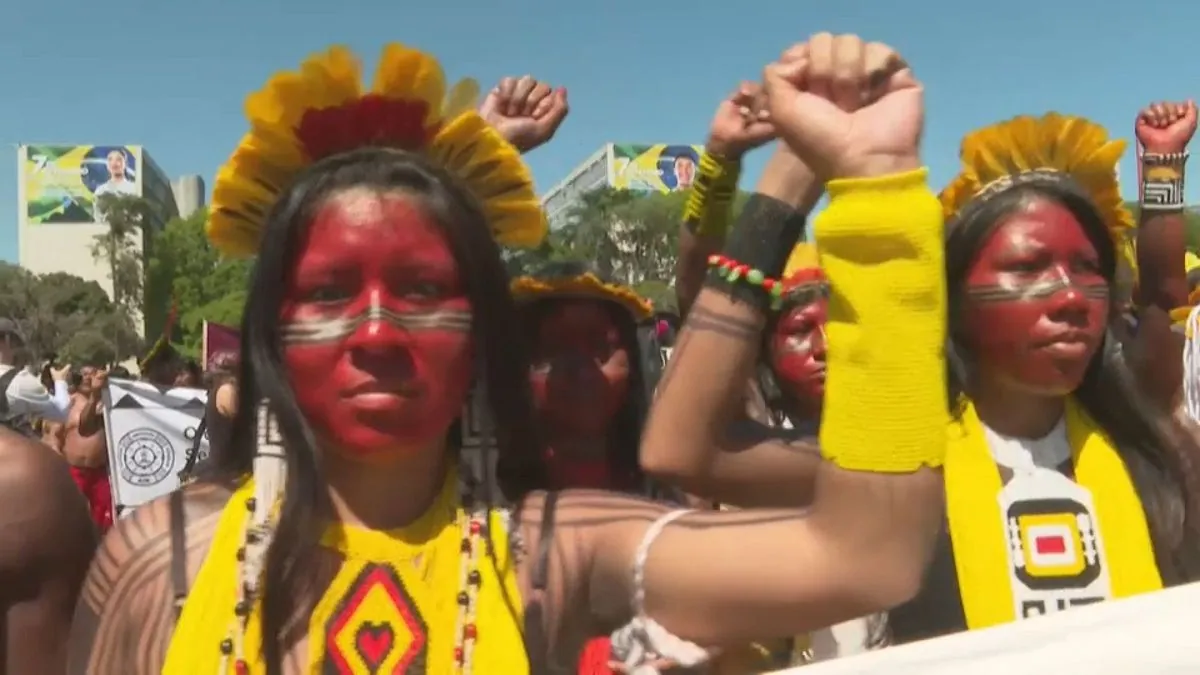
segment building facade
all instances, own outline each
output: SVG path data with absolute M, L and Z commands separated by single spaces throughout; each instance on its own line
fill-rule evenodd
M 703 146 L 692 145 L 608 143 L 594 153 L 568 174 L 566 178 L 545 192 L 542 198 L 542 205 L 547 214 L 552 229 L 559 229 L 568 222 L 573 206 L 577 204 L 584 194 L 603 187 L 649 192 L 668 192 L 690 188 Z
M 178 178 L 171 183 L 171 187 L 180 218 L 187 218 L 206 205 L 206 190 L 204 180 L 199 175 L 185 175 Z
M 150 207 L 149 221 L 143 225 L 141 238 L 136 244 L 139 255 L 144 255 L 148 239 L 170 219 L 180 214 L 171 181 L 145 149 L 135 145 L 18 145 L 17 152 L 18 176 L 17 208 L 18 264 L 36 274 L 65 272 L 99 284 L 107 293 L 112 294 L 112 279 L 107 263 L 93 252 L 99 236 L 108 231 L 98 205 L 107 195 L 145 198 Z

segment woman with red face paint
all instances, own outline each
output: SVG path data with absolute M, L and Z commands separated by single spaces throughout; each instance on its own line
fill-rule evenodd
M 521 311 L 530 350 L 530 379 L 535 413 L 546 444 L 544 452 L 550 489 L 590 488 L 642 494 L 652 498 L 679 501 L 682 495 L 671 494 L 652 484 L 639 468 L 636 454 L 650 395 L 661 368 L 657 325 L 652 333 L 644 323 L 653 316 L 651 303 L 628 287 L 603 281 L 595 272 L 577 262 L 552 263 L 533 273 L 513 280 L 510 289 Z M 610 640 L 606 637 L 593 640 L 586 645 L 577 672 L 594 675 L 612 672 Z
M 278 77 L 247 102 L 252 128 L 216 181 L 210 236 L 224 251 L 258 255 L 243 322 L 238 407 L 229 444 L 215 449 L 205 475 L 176 495 L 142 507 L 107 536 L 89 574 L 73 637 L 72 672 L 125 675 L 201 673 L 271 675 L 303 672 L 570 673 L 584 641 L 620 624 L 613 646 L 625 669 L 643 669 L 660 657 L 693 667 L 715 646 L 819 626 L 898 603 L 915 593 L 939 518 L 940 480 L 932 469 L 944 459 L 944 394 L 939 385 L 942 341 L 941 262 L 935 242 L 941 216 L 920 172 L 879 178 L 915 166 L 921 113 L 919 88 L 893 52 L 848 37 L 839 44 L 861 111 L 816 118 L 802 108 L 830 104 L 793 83 L 829 79 L 833 63 L 782 63 L 768 69 L 782 112 L 788 108 L 790 142 L 844 179 L 818 232 L 835 251 L 849 239 L 862 246 L 857 207 L 866 196 L 903 220 L 878 232 L 930 251 L 915 261 L 887 259 L 894 287 L 932 301 L 894 302 L 887 288 L 848 268 L 837 269 L 861 317 L 840 340 L 883 339 L 895 319 L 923 359 L 900 353 L 885 379 L 874 381 L 878 393 L 896 401 L 883 438 L 857 438 L 846 423 L 863 402 L 854 364 L 831 363 L 828 457 L 839 465 L 819 474 L 820 494 L 809 511 L 677 512 L 636 497 L 597 491 L 539 491 L 547 483 L 530 398 L 519 324 L 496 241 L 534 246 L 547 230 L 529 175 L 516 152 L 472 110 L 470 83 L 447 89 L 436 60 L 396 44 L 387 47 L 370 93 L 361 91 L 359 63 L 346 49 L 333 49 Z M 498 509 L 465 455 L 492 439 L 499 445 L 498 481 L 517 511 Z M 676 430 L 683 387 L 662 395 L 664 415 L 646 425 L 648 443 Z M 741 344 L 710 345 L 708 363 L 742 362 Z M 676 369 L 676 383 L 728 374 Z M 894 121 L 888 134 L 860 135 L 879 119 Z M 695 355 L 706 340 L 692 323 Z
M 889 614 L 893 638 L 900 643 L 960 630 L 979 628 L 1200 579 L 1200 553 L 1189 503 L 1195 494 L 1185 462 L 1195 451 L 1186 436 L 1172 432 L 1167 408 L 1147 403 L 1119 355 L 1115 329 L 1123 317 L 1112 305 L 1119 265 L 1132 265 L 1128 234 L 1132 224 L 1118 193 L 1114 168 L 1123 146 L 1087 120 L 1052 115 L 1020 118 L 971 134 L 963 144 L 963 172 L 941 196 L 948 217 L 946 259 L 950 296 L 951 392 L 954 412 L 946 470 L 948 525 L 920 596 Z M 762 484 L 770 484 L 781 470 L 766 471 L 767 458 L 746 453 L 745 462 L 756 461 Z M 804 463 L 796 457 L 792 471 L 799 473 Z
M 1041 118 L 1021 117 L 971 134 L 963 142 L 963 171 L 941 195 L 947 214 L 947 274 L 951 292 L 951 387 L 956 416 L 946 468 L 948 526 L 921 596 L 890 614 L 891 629 L 899 642 L 965 629 L 974 629 L 1145 592 L 1200 578 L 1200 548 L 1193 517 L 1184 506 L 1194 499 L 1181 459 L 1192 453 L 1181 434 L 1171 433 L 1168 413 L 1137 389 L 1116 344 L 1122 318 L 1114 288 L 1122 266 L 1133 268 L 1130 234 L 1132 223 L 1117 189 L 1115 166 L 1124 146 L 1088 120 L 1051 114 Z
M 514 279 L 510 289 L 521 310 L 530 350 L 530 378 L 534 407 L 546 446 L 545 457 L 551 489 L 582 488 L 605 489 L 653 496 L 655 492 L 641 472 L 636 455 L 647 407 L 646 393 L 654 388 L 647 380 L 660 372 L 654 363 L 642 360 L 651 352 L 643 347 L 638 326 L 652 315 L 652 304 L 628 287 L 603 281 L 595 272 L 576 262 L 552 263 L 530 275 Z M 646 338 L 658 338 L 645 330 Z

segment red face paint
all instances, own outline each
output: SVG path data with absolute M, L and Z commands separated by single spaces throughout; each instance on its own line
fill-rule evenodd
M 770 337 L 770 353 L 773 369 L 781 388 L 807 410 L 819 408 L 824 396 L 826 346 L 825 331 L 828 304 L 826 299 L 820 298 L 810 303 L 793 307 L 785 312 L 778 321 Z
M 472 375 L 471 308 L 461 284 L 457 264 L 438 225 L 409 196 L 353 190 L 339 194 L 321 208 L 301 243 L 294 273 L 288 281 L 281 317 L 284 357 L 299 406 L 316 432 L 342 454 L 385 461 L 428 445 L 444 434 L 463 406 Z
M 629 385 L 630 368 L 629 353 L 621 342 L 619 330 L 607 307 L 596 301 L 561 300 L 553 303 L 536 327 L 530 376 L 536 410 L 547 427 L 575 435 L 602 435 L 625 400 Z
M 983 374 L 1042 395 L 1061 395 L 1071 392 L 1078 386 L 1093 355 L 1102 344 L 1109 308 L 1109 287 L 1100 269 L 1098 253 L 1076 218 L 1064 206 L 1043 200 L 1035 202 L 1000 222 L 977 255 L 966 277 L 963 292 L 965 324 L 961 326 L 979 361 Z

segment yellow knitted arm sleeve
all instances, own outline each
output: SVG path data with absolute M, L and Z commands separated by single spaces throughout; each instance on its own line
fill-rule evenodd
M 946 294 L 943 255 L 943 213 L 939 202 L 927 185 L 927 172 L 923 169 L 879 178 L 835 180 L 828 184 L 831 204 L 814 222 L 820 262 L 832 286 L 828 318 L 828 375 L 820 442 L 823 455 L 841 468 L 884 473 L 912 472 L 923 466 L 939 467 L 945 458 L 945 432 L 948 415 L 944 346 L 946 335 Z

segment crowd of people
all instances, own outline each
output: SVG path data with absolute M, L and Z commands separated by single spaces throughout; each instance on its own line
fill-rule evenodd
M 369 89 L 354 54 L 335 47 L 272 79 L 246 102 L 250 128 L 216 178 L 208 236 L 225 254 L 255 257 L 236 369 L 209 389 L 210 453 L 180 490 L 128 512 L 98 542 L 62 460 L 43 445 L 0 430 L 0 568 L 9 571 L 5 629 L 7 673 L 282 675 L 286 673 L 763 673 L 1145 593 L 1200 579 L 1196 421 L 1188 411 L 1200 383 L 1188 360 L 1200 333 L 1186 272 L 1183 191 L 1187 150 L 1197 122 L 1194 103 L 1155 103 L 1136 114 L 1141 209 L 1136 221 L 1122 203 L 1115 169 L 1126 145 L 1087 119 L 1054 113 L 1006 120 L 964 138 L 959 176 L 935 194 L 921 158 L 925 98 L 914 70 L 890 46 L 823 32 L 795 45 L 718 105 L 681 225 L 675 316 L 581 263 L 558 263 L 510 280 L 499 247 L 537 247 L 547 223 L 521 155 L 550 142 L 568 114 L 566 91 L 530 77 L 504 79 L 478 104 L 473 82 L 448 84 L 436 59 L 401 45 L 387 46 Z M 81 488 L 92 465 L 78 462 L 103 372 L 70 392 L 67 369 L 49 369 L 36 414 L 65 420 L 60 450 Z M 755 186 L 739 183 L 744 154 L 771 142 L 771 157 Z M 28 399 L 20 372 L 7 385 L 10 410 Z M 828 194 L 811 242 L 802 241 L 809 212 Z M 753 190 L 743 210 L 732 214 L 738 188 Z
M 95 525 L 102 534 L 111 526 L 120 506 L 114 505 L 109 466 L 109 452 L 102 398 L 109 377 L 147 382 L 163 389 L 186 388 L 207 390 L 209 400 L 200 434 L 215 434 L 222 439 L 233 409 L 230 400 L 234 396 L 235 360 L 215 360 L 208 372 L 203 370 L 195 359 L 184 357 L 164 338 L 155 343 L 139 362 L 139 376 L 135 377 L 125 366 L 82 365 L 59 364 L 54 354 L 45 359 L 39 375 L 30 365 L 31 358 L 19 322 L 9 319 L 0 319 L 0 403 L 0 426 L 28 438 L 36 439 L 66 460 L 72 477 L 86 499 Z M 194 447 L 188 458 L 199 454 Z

